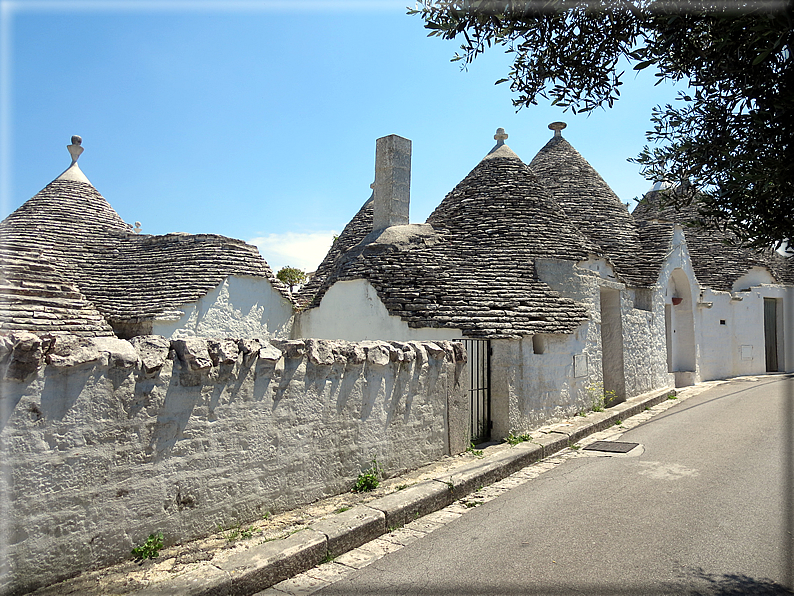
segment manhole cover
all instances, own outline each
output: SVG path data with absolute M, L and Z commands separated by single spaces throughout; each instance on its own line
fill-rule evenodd
M 640 444 L 636 443 L 624 442 L 616 441 L 597 441 L 583 448 L 586 450 L 590 450 L 617 453 L 627 453 Z

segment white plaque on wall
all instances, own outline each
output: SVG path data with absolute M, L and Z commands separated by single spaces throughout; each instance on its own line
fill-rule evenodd
M 587 376 L 588 372 L 587 362 L 587 358 L 586 354 L 576 354 L 573 356 L 574 372 L 574 377 L 583 377 Z

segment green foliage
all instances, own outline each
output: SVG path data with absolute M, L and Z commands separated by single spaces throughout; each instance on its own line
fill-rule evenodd
M 530 434 L 514 435 L 512 432 L 503 440 L 513 446 L 523 442 L 532 442 L 532 438 Z
M 339 514 L 349 510 L 352 508 L 349 506 L 343 506 L 339 508 L 333 513 Z
M 230 543 L 236 540 L 243 539 L 248 539 L 252 538 L 255 532 L 261 532 L 260 529 L 253 526 L 243 527 L 241 523 L 238 523 L 237 526 L 233 526 L 224 530 L 222 526 L 218 526 L 219 533 L 226 541 Z
M 353 487 L 353 492 L 368 492 L 377 488 L 380 483 L 380 477 L 382 473 L 382 469 L 378 464 L 377 460 L 373 457 L 371 467 L 361 472 L 358 477 Z
M 159 551 L 164 548 L 164 537 L 162 532 L 158 532 L 150 535 L 144 543 L 132 549 L 132 554 L 136 560 L 141 561 L 148 559 L 159 557 Z
M 617 404 L 617 393 L 613 390 L 605 390 L 602 382 L 596 382 L 587 387 L 587 390 L 591 400 L 592 406 L 592 410 L 595 412 L 603 412 L 607 408 Z
M 619 97 L 626 64 L 635 70 L 653 68 L 657 81 L 688 82 L 689 90 L 678 97 L 678 105 L 656 106 L 651 115 L 652 130 L 646 133 L 649 143 L 635 159 L 647 180 L 685 181 L 678 191 L 661 193 L 662 206 L 688 210 L 692 225 L 731 232 L 723 239 L 757 247 L 771 247 L 794 237 L 794 118 L 794 79 L 791 75 L 791 54 L 794 43 L 790 2 L 736 3 L 719 0 L 660 2 L 652 0 L 599 0 L 589 1 L 547 0 L 533 3 L 504 0 L 420 0 L 408 14 L 419 14 L 430 35 L 450 40 L 462 37 L 460 50 L 452 59 L 461 61 L 465 67 L 491 46 L 501 46 L 513 57 L 510 71 L 496 83 L 509 82 L 517 109 L 537 104 L 540 97 L 575 113 L 612 105 Z
M 306 273 L 300 269 L 288 266 L 285 266 L 280 269 L 276 275 L 277 278 L 289 287 L 291 293 L 294 287 L 304 282 L 306 278 Z
M 466 452 L 471 454 L 479 458 L 480 458 L 484 457 L 483 452 L 482 450 L 477 450 L 473 442 L 471 442 L 469 446 L 468 448 L 467 446 Z
M 324 564 L 332 562 L 335 558 L 332 554 L 331 551 L 327 551 L 325 557 L 321 560 L 321 564 Z

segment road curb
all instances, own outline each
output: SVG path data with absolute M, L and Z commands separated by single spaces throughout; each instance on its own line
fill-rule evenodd
M 664 389 L 634 397 L 603 412 L 594 413 L 575 421 L 530 434 L 532 439 L 519 444 L 510 450 L 499 452 L 458 468 L 448 476 L 441 476 L 395 492 L 320 521 L 288 537 L 259 545 L 231 557 L 217 567 L 183 574 L 171 580 L 162 581 L 132 593 L 141 596 L 161 596 L 175 594 L 194 596 L 228 596 L 253 594 L 314 567 L 324 561 L 342 554 L 425 515 L 435 512 L 479 489 L 502 479 L 531 464 L 546 458 L 566 448 L 587 436 L 606 429 L 676 395 L 675 389 Z

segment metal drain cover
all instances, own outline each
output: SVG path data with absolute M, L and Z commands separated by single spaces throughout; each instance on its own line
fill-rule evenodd
M 623 442 L 617 441 L 597 441 L 583 448 L 585 450 L 601 451 L 605 452 L 620 453 L 627 453 L 639 445 L 638 443 Z

